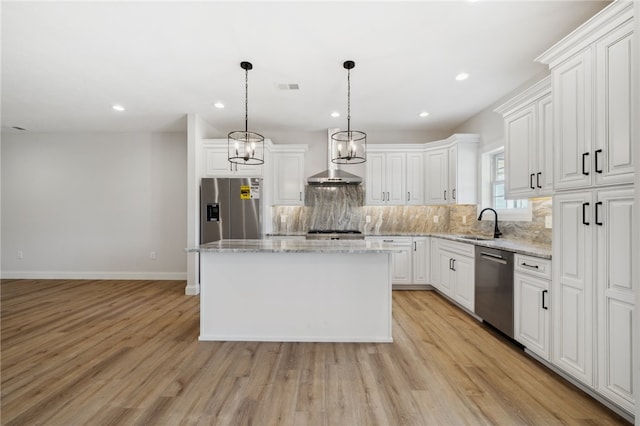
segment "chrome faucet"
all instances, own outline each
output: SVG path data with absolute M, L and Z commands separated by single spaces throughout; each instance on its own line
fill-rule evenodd
M 498 213 L 492 208 L 484 208 L 480 213 L 478 217 L 478 221 L 482 220 L 482 216 L 484 212 L 488 210 L 492 211 L 495 215 L 494 237 L 495 238 L 499 238 L 502 234 L 500 231 L 498 227 Z

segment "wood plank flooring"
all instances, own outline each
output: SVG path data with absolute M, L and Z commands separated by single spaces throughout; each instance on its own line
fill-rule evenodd
M 199 342 L 199 297 L 184 296 L 184 281 L 156 281 L 4 280 L 1 284 L 1 425 L 207 425 L 484 425 L 625 424 L 624 420 L 539 364 L 432 291 L 395 291 L 393 297 L 393 344 L 211 342 Z

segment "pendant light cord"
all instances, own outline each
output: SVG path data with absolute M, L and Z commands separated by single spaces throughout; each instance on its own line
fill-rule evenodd
M 350 117 L 351 119 L 350 112 L 350 69 L 348 69 L 348 112 L 347 118 L 348 122 L 348 127 L 347 131 L 350 132 Z
M 245 69 L 245 133 L 249 132 L 248 131 L 248 69 Z M 247 138 L 246 134 L 244 138 Z

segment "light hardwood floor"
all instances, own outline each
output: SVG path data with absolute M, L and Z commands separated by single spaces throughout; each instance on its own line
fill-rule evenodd
M 624 420 L 540 365 L 432 291 L 395 291 L 393 297 L 393 344 L 199 342 L 199 297 L 184 296 L 184 281 L 111 281 L 3 280 L 1 286 L 1 424 L 6 425 L 118 425 L 141 424 L 164 425 L 201 424 L 240 425 L 443 425 L 482 424 L 512 425 L 593 424 L 624 424 Z

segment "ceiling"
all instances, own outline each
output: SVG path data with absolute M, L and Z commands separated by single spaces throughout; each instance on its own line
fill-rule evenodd
M 575 1 L 481 1 L 297 2 L 54 2 L 2 2 L 2 132 L 16 132 L 14 125 L 30 132 L 93 132 L 186 131 L 186 113 L 198 113 L 225 137 L 228 131 L 244 129 L 244 73 L 239 64 L 246 59 L 255 66 L 249 73 L 249 129 L 269 136 L 270 132 L 308 132 L 334 127 L 346 128 L 347 76 L 342 61 L 354 59 L 356 66 L 351 72 L 351 129 L 424 132 L 451 130 L 546 69 L 532 60 L 605 6 L 609 2 Z M 454 76 L 463 71 L 471 74 L 467 81 L 455 81 Z M 281 84 L 299 84 L 299 90 L 279 90 Z M 112 110 L 114 103 L 126 107 L 124 113 Z M 226 108 L 215 109 L 214 102 L 223 102 Z M 330 116 L 334 110 L 343 114 L 338 119 Z M 429 111 L 429 117 L 418 117 L 421 111 Z

